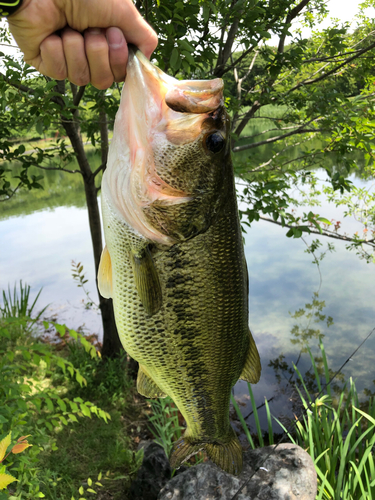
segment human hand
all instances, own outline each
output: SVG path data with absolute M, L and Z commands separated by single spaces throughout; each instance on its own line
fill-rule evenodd
M 24 56 L 25 62 L 34 67 L 42 74 L 58 80 L 67 78 L 73 83 L 80 86 L 91 83 L 99 89 L 105 89 L 111 86 L 114 81 L 124 81 L 128 55 L 127 42 L 135 45 L 149 58 L 157 44 L 157 37 L 155 33 L 138 12 L 131 0 L 25 0 L 20 9 L 8 18 L 10 30 Z M 60 35 L 55 33 L 60 30 Z

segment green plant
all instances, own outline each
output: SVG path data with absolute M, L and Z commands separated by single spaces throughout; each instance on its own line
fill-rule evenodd
M 152 425 L 149 429 L 155 437 L 154 441 L 162 446 L 168 458 L 169 457 L 173 444 L 173 442 L 181 437 L 181 432 L 182 428 L 179 424 L 178 417 L 178 410 L 170 397 L 151 400 L 151 404 L 152 414 L 149 418 L 149 420 Z
M 22 280 L 20 280 L 19 287 L 19 292 L 17 289 L 17 285 L 15 284 L 12 293 L 9 284 L 7 293 L 3 290 L 2 294 L 3 298 L 3 304 L 0 308 L 0 316 L 4 318 L 21 318 L 26 317 L 31 318 L 36 303 L 43 289 L 40 289 L 33 302 L 30 306 L 29 304 L 30 298 L 30 286 L 26 284 L 22 285 Z M 33 321 L 34 323 L 40 317 L 48 306 L 48 305 L 41 310 Z
M 73 259 L 71 263 L 72 268 L 71 268 L 73 280 L 75 281 L 78 287 L 82 288 L 86 296 L 86 300 L 83 301 L 85 309 L 90 309 L 93 307 L 98 310 L 100 306 L 91 298 L 90 293 L 85 286 L 88 281 L 83 271 L 84 267 L 80 262 L 76 263 Z
M 273 441 L 272 419 L 278 422 L 292 442 L 304 448 L 310 455 L 314 461 L 319 483 L 317 499 L 352 500 L 363 500 L 375 497 L 375 467 L 372 453 L 375 445 L 375 406 L 374 399 L 370 398 L 365 411 L 359 408 L 360 405 L 354 382 L 350 377 L 349 387 L 345 384 L 337 401 L 333 400 L 327 360 L 322 342 L 319 345 L 322 356 L 324 372 L 325 386 L 323 387 L 318 367 L 310 349 L 307 348 L 311 361 L 319 397 L 315 398 L 308 389 L 301 373 L 295 365 L 292 365 L 297 375 L 299 383 L 296 388 L 305 411 L 297 420 L 292 430 L 285 427 L 279 420 L 272 416 L 266 400 L 266 410 L 270 445 Z M 233 404 L 250 444 L 254 449 L 254 442 L 236 401 L 232 398 Z M 264 443 L 255 401 L 249 386 L 249 392 L 254 414 L 259 442 Z
M 87 382 L 77 368 L 70 362 L 54 352 L 52 346 L 42 343 L 31 334 L 29 317 L 20 318 L 0 318 L 0 435 L 15 432 L 25 435 L 33 435 L 34 446 L 30 449 L 28 454 L 8 464 L 8 471 L 18 478 L 17 484 L 10 485 L 11 499 L 33 499 L 39 496 L 40 481 L 39 454 L 51 450 L 57 450 L 55 432 L 72 423 L 78 422 L 78 418 L 96 416 L 106 421 L 110 418 L 109 414 L 101 409 L 95 404 L 78 397 L 68 399 L 65 387 L 52 385 L 53 374 L 57 367 L 61 369 L 66 381 L 72 377 L 82 386 Z M 72 336 L 81 337 L 79 333 L 70 330 Z M 90 345 L 86 347 L 95 355 Z M 55 325 L 58 329 L 62 325 Z
M 2 464 L 6 458 L 7 459 L 10 454 L 14 454 L 15 455 L 21 453 L 26 449 L 32 445 L 28 443 L 27 438 L 30 436 L 24 436 L 20 437 L 7 454 L 7 451 L 11 445 L 12 439 L 12 431 L 0 441 L 0 464 Z M 4 490 L 10 484 L 17 480 L 16 478 L 6 472 L 6 465 L 0 465 L 0 490 Z M 0 500 L 2 495 L 0 492 Z

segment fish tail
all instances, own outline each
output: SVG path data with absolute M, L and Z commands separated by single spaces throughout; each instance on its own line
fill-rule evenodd
M 200 442 L 187 437 L 183 436 L 177 441 L 174 444 L 170 459 L 171 468 L 179 468 L 181 464 L 200 451 L 205 450 L 209 458 L 217 465 L 225 471 L 233 475 L 239 475 L 242 470 L 242 448 L 234 431 L 231 427 L 227 437 L 221 442 Z

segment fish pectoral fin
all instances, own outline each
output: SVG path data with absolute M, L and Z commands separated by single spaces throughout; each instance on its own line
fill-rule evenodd
M 148 398 L 163 398 L 167 396 L 157 385 L 154 381 L 149 375 L 145 373 L 145 369 L 140 364 L 137 379 L 137 391 L 142 395 Z
M 253 338 L 250 329 L 249 332 L 250 342 L 249 346 L 248 353 L 246 358 L 245 365 L 240 376 L 240 379 L 254 384 L 258 382 L 260 378 L 261 370 L 261 364 L 259 354 L 255 342 Z
M 112 298 L 112 269 L 111 258 L 106 245 L 102 252 L 99 266 L 98 275 L 98 287 L 101 295 L 105 298 Z
M 220 442 L 211 443 L 206 441 L 199 442 L 199 438 L 194 440 L 190 437 L 183 436 L 174 443 L 170 459 L 170 464 L 172 468 L 179 468 L 181 464 L 200 451 L 205 450 L 209 458 L 217 465 L 230 474 L 237 475 L 241 474 L 243 461 L 242 454 L 242 448 L 234 431 L 231 427 L 226 437 Z
M 142 303 L 146 311 L 149 315 L 153 315 L 160 310 L 162 303 L 162 292 L 159 277 L 152 256 L 148 247 L 141 250 L 135 250 L 130 252 L 130 258 L 137 290 Z

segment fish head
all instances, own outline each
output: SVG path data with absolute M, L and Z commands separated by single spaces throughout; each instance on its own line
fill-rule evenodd
M 168 75 L 155 66 L 137 49 L 130 46 L 126 80 L 123 88 L 120 106 L 115 122 L 113 139 L 110 148 L 107 168 L 103 180 L 103 191 L 119 216 L 131 227 L 150 242 L 170 246 L 179 241 L 188 239 L 208 229 L 225 195 L 225 180 L 231 175 L 229 121 L 223 99 L 223 83 L 222 79 L 189 81 L 180 81 Z

